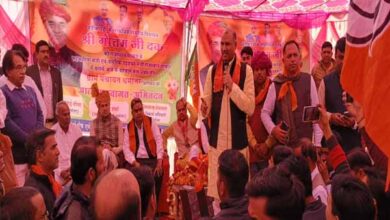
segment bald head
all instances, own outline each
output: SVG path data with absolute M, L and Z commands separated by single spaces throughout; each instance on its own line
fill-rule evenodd
M 224 33 L 221 40 L 221 44 L 222 60 L 228 62 L 229 62 L 233 59 L 235 55 L 235 51 L 237 46 L 237 39 L 236 32 L 235 32 L 231 29 L 227 29 Z
M 127 170 L 123 169 L 117 169 L 110 172 L 97 181 L 92 197 L 93 212 L 97 220 L 101 219 L 110 220 L 122 219 L 141 220 L 141 206 L 139 186 L 137 181 L 133 174 Z

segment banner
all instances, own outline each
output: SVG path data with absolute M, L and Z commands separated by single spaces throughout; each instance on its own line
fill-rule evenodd
M 131 117 L 130 101 L 135 97 L 141 98 L 144 104 L 144 110 L 146 114 L 154 118 L 160 125 L 167 126 L 176 118 L 175 105 L 176 100 L 180 98 L 181 66 L 181 50 L 183 27 L 183 22 L 176 11 L 149 6 L 99 0 L 80 1 L 76 0 L 36 0 L 29 3 L 32 49 L 38 40 L 47 40 L 53 47 L 51 54 L 51 63 L 61 71 L 64 91 L 64 99 L 69 105 L 73 121 L 79 124 L 84 132 L 89 131 L 89 122 L 96 117 L 97 109 L 95 102 L 91 95 L 91 84 L 97 81 L 99 89 L 108 90 L 111 96 L 111 112 L 118 117 L 122 122 L 127 123 Z
M 304 72 L 310 73 L 309 65 L 310 65 L 309 55 L 310 49 L 310 35 L 308 30 L 293 29 L 282 22 L 268 22 L 254 21 L 215 17 L 201 16 L 199 23 L 199 35 L 198 35 L 200 75 L 200 80 L 203 87 L 204 85 L 208 67 L 212 62 L 216 63 L 221 58 L 220 44 L 221 38 L 225 29 L 230 28 L 236 32 L 237 36 L 237 49 L 236 53 L 239 57 L 241 49 L 245 46 L 249 46 L 253 49 L 254 53 L 264 51 L 270 58 L 272 62 L 272 76 L 282 72 L 282 56 L 283 44 L 289 40 L 296 40 L 300 46 L 303 65 L 301 69 Z

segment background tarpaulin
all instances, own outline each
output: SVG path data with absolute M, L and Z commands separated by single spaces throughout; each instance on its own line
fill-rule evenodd
M 174 102 L 180 97 L 181 67 L 181 51 L 183 28 L 183 21 L 176 10 L 162 9 L 158 7 L 93 0 L 87 1 L 68 0 L 62 4 L 46 0 L 29 2 L 31 42 L 32 49 L 35 43 L 42 39 L 47 41 L 54 47 L 52 63 L 61 70 L 64 89 L 64 98 L 68 103 L 71 109 L 72 118 L 79 123 L 83 131 L 89 131 L 89 120 L 95 118 L 97 110 L 95 103 L 90 94 L 90 87 L 93 82 L 98 82 L 99 89 L 108 90 L 111 96 L 111 111 L 125 123 L 131 119 L 130 102 L 133 97 L 138 97 L 143 100 L 145 113 L 157 120 L 160 125 L 168 125 L 176 118 Z
M 217 33 L 225 27 L 232 28 L 237 34 L 237 48 L 236 53 L 239 57 L 241 49 L 245 46 L 249 46 L 253 48 L 254 53 L 264 51 L 270 58 L 273 64 L 272 73 L 274 75 L 282 72 L 282 45 L 289 40 L 295 40 L 300 44 L 303 61 L 302 71 L 309 72 L 310 35 L 308 30 L 293 29 L 282 22 L 270 22 L 254 21 L 226 18 L 213 17 L 205 16 L 201 16 L 199 21 L 198 40 L 199 63 L 201 84 L 204 84 L 207 72 L 207 67 L 213 59 L 214 62 L 220 58 L 220 40 L 223 32 Z

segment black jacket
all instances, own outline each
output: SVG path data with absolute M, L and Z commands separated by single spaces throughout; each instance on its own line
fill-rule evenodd
M 231 198 L 226 201 L 220 203 L 221 211 L 214 218 L 214 220 L 251 220 L 251 219 L 248 212 L 248 198 L 245 196 L 237 198 Z
M 42 195 L 44 199 L 47 210 L 51 215 L 53 208 L 55 200 L 56 200 L 55 195 L 53 191 L 48 177 L 46 176 L 39 175 L 31 171 L 30 171 L 29 175 L 26 180 L 24 186 L 29 186 L 34 188 L 38 190 Z
M 52 219 L 65 220 L 65 219 L 74 220 L 79 220 L 90 219 L 90 214 L 88 209 L 90 202 L 89 198 L 74 188 L 74 183 L 72 185 L 65 187 L 61 195 L 56 201 L 54 206 L 52 215 Z

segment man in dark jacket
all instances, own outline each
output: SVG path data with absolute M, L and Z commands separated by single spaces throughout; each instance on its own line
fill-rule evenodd
M 99 147 L 97 139 L 93 137 L 88 137 L 84 136 L 79 138 L 75 143 L 71 153 L 71 175 L 73 182 L 70 186 L 66 187 L 59 198 L 56 201 L 52 215 L 53 219 L 70 219 L 75 220 L 80 219 L 89 219 L 91 215 L 88 211 L 88 209 L 90 202 L 90 196 L 93 185 L 98 177 L 104 170 L 103 148 Z
M 221 205 L 220 203 L 221 210 L 214 218 L 215 220 L 219 220 L 230 219 L 228 220 L 240 219 L 241 220 L 250 219 L 248 212 L 248 199 L 245 195 L 245 187 L 249 177 L 249 168 L 246 160 L 244 156 L 237 150 L 225 150 L 220 156 L 218 160 L 218 166 L 219 164 L 218 172 L 217 187 L 219 196 L 221 200 Z
M 41 93 L 43 97 L 47 112 L 45 116 L 46 118 L 46 127 L 50 128 L 55 122 L 55 109 L 56 103 L 63 100 L 63 94 L 61 72 L 56 68 L 49 63 L 50 59 L 50 49 L 49 44 L 45 41 L 42 40 L 36 43 L 35 51 L 37 59 L 37 64 L 27 67 L 26 74 L 32 78 L 36 84 Z
M 58 166 L 59 151 L 54 137 L 55 131 L 46 128 L 42 128 L 33 132 L 29 137 L 26 144 L 28 159 L 28 163 L 30 167 L 30 173 L 26 179 L 25 186 L 30 186 L 36 188 L 42 195 L 44 199 L 48 212 L 51 213 L 56 198 L 60 195 L 62 188 L 60 184 L 56 182 L 53 175 L 54 171 Z

